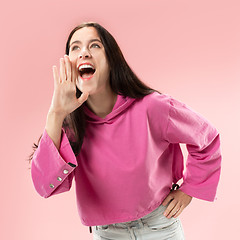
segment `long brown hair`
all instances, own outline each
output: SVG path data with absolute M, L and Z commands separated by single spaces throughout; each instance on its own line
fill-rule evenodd
M 99 24 L 95 22 L 86 22 L 79 25 L 71 31 L 67 40 L 66 45 L 65 54 L 69 55 L 69 44 L 72 37 L 75 32 L 80 29 L 84 27 L 94 27 L 97 31 L 100 38 L 103 44 L 108 62 L 110 67 L 110 85 L 113 92 L 120 95 L 127 96 L 133 98 L 141 98 L 155 91 L 159 92 L 149 87 L 140 80 L 132 70 L 126 61 L 116 41 L 113 37 L 104 27 Z M 75 154 L 78 155 L 80 151 L 82 145 L 85 132 L 85 116 L 83 108 L 85 102 L 81 106 L 71 113 L 64 119 L 63 123 L 63 127 L 69 139 L 70 144 Z M 37 142 L 39 143 L 33 145 L 33 153 L 29 157 L 29 161 L 31 161 L 35 150 L 37 149 L 41 138 L 41 135 Z M 80 90 L 76 87 L 76 94 L 77 98 L 82 94 Z M 74 138 L 70 137 L 70 131 L 74 133 Z

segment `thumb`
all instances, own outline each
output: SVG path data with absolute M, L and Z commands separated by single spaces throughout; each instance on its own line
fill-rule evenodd
M 83 92 L 79 98 L 78 99 L 79 104 L 81 105 L 88 99 L 89 93 L 87 92 Z

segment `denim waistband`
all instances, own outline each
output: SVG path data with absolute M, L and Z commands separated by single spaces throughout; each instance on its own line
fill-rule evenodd
M 143 227 L 146 222 L 150 219 L 156 217 L 158 215 L 163 214 L 163 213 L 166 208 L 166 207 L 161 205 L 158 207 L 150 213 L 144 216 L 143 217 L 136 220 L 125 222 L 117 223 L 106 225 L 100 225 L 95 227 L 98 229 L 105 229 L 111 226 L 119 228 L 123 228 L 134 227 L 132 228 L 139 227 Z

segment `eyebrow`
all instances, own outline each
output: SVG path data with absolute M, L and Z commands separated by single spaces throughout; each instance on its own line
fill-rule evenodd
M 97 41 L 101 43 L 102 43 L 101 40 L 97 39 L 91 39 L 91 41 L 90 39 L 88 43 L 94 42 Z M 82 42 L 78 40 L 77 40 L 73 42 L 72 42 L 69 47 L 72 45 L 72 44 L 77 43 L 81 44 Z

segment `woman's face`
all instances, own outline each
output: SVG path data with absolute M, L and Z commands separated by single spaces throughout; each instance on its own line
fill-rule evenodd
M 103 91 L 109 87 L 109 76 L 110 70 L 108 62 L 106 56 L 104 47 L 98 35 L 97 30 L 93 27 L 85 27 L 76 31 L 73 35 L 70 41 L 69 46 L 69 56 L 70 60 L 75 68 L 77 72 L 77 77 L 76 84 L 78 88 L 81 92 L 89 92 L 90 95 Z

